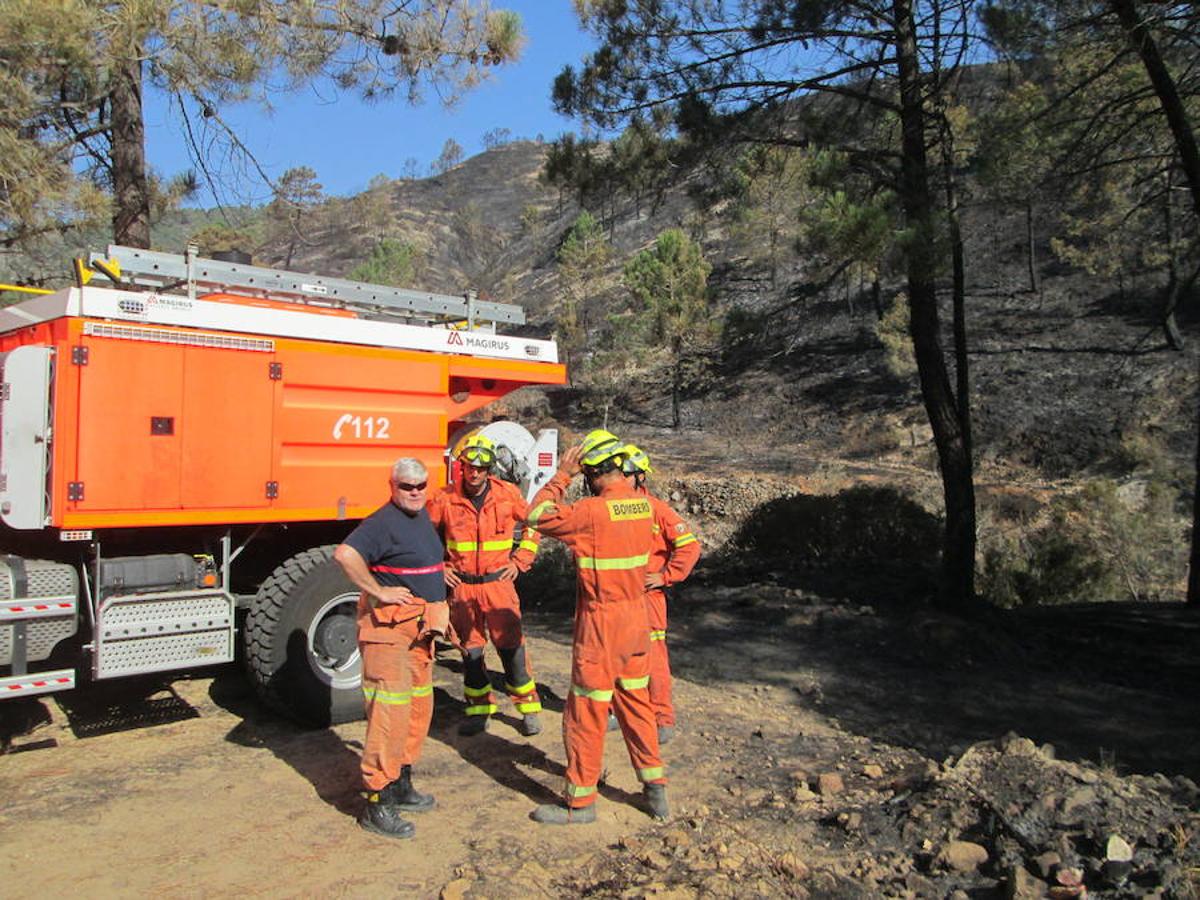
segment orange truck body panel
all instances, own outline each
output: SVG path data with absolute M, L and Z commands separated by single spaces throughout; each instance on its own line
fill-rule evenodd
M 389 465 L 403 455 L 421 459 L 429 469 L 432 488 L 444 482 L 446 444 L 451 422 L 524 385 L 565 383 L 565 367 L 557 363 L 480 357 L 286 337 L 263 340 L 256 334 L 228 334 L 232 346 L 188 343 L 196 330 L 158 325 L 115 334 L 84 328 L 101 320 L 66 316 L 0 335 L 0 353 L 29 343 L 55 347 L 50 525 L 63 529 L 317 521 L 361 518 L 374 510 L 385 496 Z

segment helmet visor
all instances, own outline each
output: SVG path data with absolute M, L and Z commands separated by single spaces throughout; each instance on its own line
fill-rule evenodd
M 472 446 L 465 449 L 458 458 L 467 464 L 481 468 L 489 468 L 495 463 L 495 452 L 488 448 L 479 446 Z

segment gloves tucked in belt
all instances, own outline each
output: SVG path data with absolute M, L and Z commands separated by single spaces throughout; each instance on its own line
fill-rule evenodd
M 432 635 L 445 636 L 449 628 L 449 604 L 445 602 L 429 602 L 425 607 L 421 632 L 422 637 Z

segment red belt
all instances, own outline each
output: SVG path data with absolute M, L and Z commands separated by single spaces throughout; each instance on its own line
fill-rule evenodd
M 440 562 L 438 564 L 429 566 L 413 568 L 395 567 L 379 565 L 370 566 L 370 571 L 399 575 L 417 575 L 432 574 L 444 571 L 444 563 Z

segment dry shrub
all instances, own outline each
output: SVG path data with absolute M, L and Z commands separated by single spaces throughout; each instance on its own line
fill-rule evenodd
M 856 486 L 835 495 L 793 495 L 774 499 L 760 506 L 748 518 L 729 544 L 733 557 L 749 562 L 758 568 L 792 569 L 817 565 L 889 562 L 909 566 L 935 565 L 941 541 L 941 523 L 911 499 L 891 487 Z

